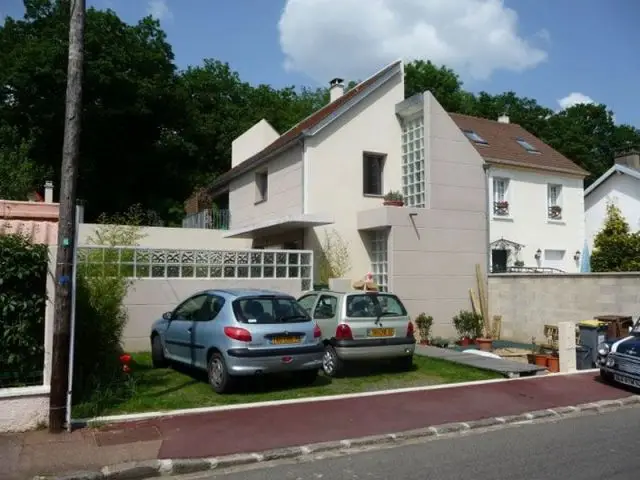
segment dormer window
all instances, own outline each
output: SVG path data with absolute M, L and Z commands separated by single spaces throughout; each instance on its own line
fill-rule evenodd
M 521 146 L 528 152 L 534 154 L 539 154 L 540 152 L 533 146 L 528 142 L 521 138 L 516 138 L 516 142 Z
M 462 130 L 466 137 L 473 142 L 477 144 L 488 145 L 488 142 L 477 133 L 475 131 L 471 130 Z

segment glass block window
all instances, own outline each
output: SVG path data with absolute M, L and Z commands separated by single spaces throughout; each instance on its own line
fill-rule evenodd
M 424 139 L 424 125 L 422 113 L 419 117 L 402 121 L 402 191 L 404 198 L 405 205 L 412 207 L 426 207 L 425 182 Z
M 385 229 L 386 230 L 376 230 L 371 232 L 370 243 L 370 251 L 371 271 L 374 280 L 378 285 L 381 291 L 388 291 L 388 237 L 389 231 Z

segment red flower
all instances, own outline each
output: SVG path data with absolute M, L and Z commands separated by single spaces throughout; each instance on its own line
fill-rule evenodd
M 132 358 L 130 354 L 126 354 L 126 353 L 122 355 L 121 354 L 120 359 L 121 363 L 128 365 L 131 361 Z

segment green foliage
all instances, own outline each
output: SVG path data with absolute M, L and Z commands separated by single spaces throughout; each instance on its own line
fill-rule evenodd
M 44 245 L 33 244 L 26 238 L 19 235 L 0 235 L 0 343 L 1 347 L 0 362 L 0 386 L 13 386 L 40 381 L 44 358 L 44 328 L 46 300 L 46 281 L 48 265 L 48 248 Z
M 430 336 L 431 330 L 433 323 L 433 317 L 427 315 L 423 312 L 418 315 L 415 320 L 415 323 L 418 330 L 419 334 L 421 340 L 428 340 Z
M 400 191 L 389 191 L 388 193 L 383 196 L 384 200 L 389 201 L 404 201 L 404 197 Z
M 640 271 L 640 234 L 630 232 L 630 228 L 619 209 L 611 202 L 607 207 L 607 215 L 604 226 L 594 239 L 594 250 L 591 257 L 591 271 L 596 272 L 621 272 Z
M 319 283 L 328 285 L 330 278 L 341 278 L 348 273 L 351 268 L 351 262 L 348 243 L 340 236 L 336 230 L 325 230 L 325 235 L 319 255 L 318 263 L 319 275 Z
M 460 311 L 459 314 L 453 317 L 453 323 L 456 330 L 461 338 L 471 338 L 473 339 L 481 337 L 483 333 L 483 320 L 482 315 L 469 311 Z
M 86 256 L 78 271 L 77 286 L 75 356 L 74 369 L 74 403 L 90 402 L 96 404 L 110 401 L 112 395 L 121 398 L 131 393 L 133 386 L 128 377 L 122 370 L 119 357 L 122 352 L 121 338 L 128 319 L 127 311 L 123 304 L 131 283 L 132 266 L 127 264 L 133 261 L 134 249 L 116 249 L 115 246 L 135 246 L 143 236 L 139 226 L 144 216 L 139 207 L 134 207 L 122 214 L 111 216 L 104 215 L 100 217 L 105 223 L 98 226 L 95 232 L 87 238 L 87 243 L 105 248 L 87 249 L 81 253 Z

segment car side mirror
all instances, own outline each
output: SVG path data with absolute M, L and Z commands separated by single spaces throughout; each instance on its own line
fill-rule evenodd
M 173 312 L 168 311 L 170 312 L 165 312 L 162 316 L 163 319 L 171 321 L 173 314 Z

